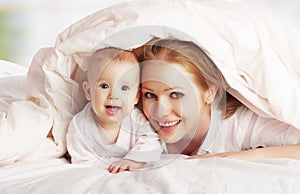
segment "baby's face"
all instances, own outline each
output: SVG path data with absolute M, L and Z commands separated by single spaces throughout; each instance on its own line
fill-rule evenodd
M 139 65 L 140 64 L 128 61 L 122 61 L 124 62 L 117 61 L 109 64 L 100 74 L 98 79 L 94 85 L 90 85 L 91 91 L 91 98 L 93 109 L 99 119 L 100 123 L 105 124 L 109 124 L 119 122 L 132 111 L 135 105 L 138 101 L 138 92 L 140 72 Z

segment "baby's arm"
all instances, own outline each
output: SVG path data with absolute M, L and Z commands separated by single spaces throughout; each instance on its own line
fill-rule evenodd
M 125 155 L 122 159 L 112 163 L 108 169 L 113 174 L 120 172 L 126 171 L 130 171 L 144 167 L 147 163 L 151 162 L 155 162 L 159 160 L 162 152 L 162 147 L 158 136 L 152 129 L 149 123 L 146 120 L 142 122 L 139 122 L 144 124 L 138 124 L 137 130 L 132 132 L 134 143 L 131 147 L 130 151 Z M 118 137 L 121 138 L 123 137 Z
M 144 125 L 137 131 L 136 138 L 135 142 L 128 153 L 124 156 L 124 159 L 133 160 L 131 161 L 148 162 L 155 162 L 159 160 L 161 156 L 162 152 L 163 149 L 160 141 L 158 136 L 152 129 L 148 123 Z
M 131 171 L 145 166 L 149 162 L 155 162 L 159 160 L 163 149 L 160 141 L 158 135 L 154 132 L 149 123 L 141 112 L 136 109 L 132 112 L 131 117 L 132 117 L 128 129 L 131 129 L 130 133 L 132 140 L 131 148 L 127 154 L 121 159 L 112 163 L 107 170 L 112 173 L 116 173 L 126 171 Z M 122 137 L 119 135 L 120 139 L 128 137 Z
M 126 171 L 130 171 L 141 168 L 142 167 L 147 163 L 145 162 L 139 162 L 127 159 L 122 159 L 115 162 L 114 162 L 109 166 L 108 171 L 114 174 L 120 172 Z
M 88 145 L 87 141 L 88 141 L 81 133 L 77 128 L 72 120 L 68 129 L 67 137 L 67 147 L 69 154 L 70 154 L 72 163 L 76 164 L 80 164 L 88 166 L 93 166 L 100 167 L 104 169 L 107 169 L 109 165 L 113 162 L 114 162 L 119 159 L 117 158 L 112 158 L 102 157 L 96 154 L 92 148 L 92 147 Z
M 136 133 L 136 140 L 130 151 L 125 155 L 123 159 L 114 162 L 109 166 L 108 171 L 114 174 L 119 172 L 128 171 L 133 171 L 133 170 L 141 168 L 147 164 L 147 162 L 158 161 L 162 152 L 162 148 L 160 142 L 156 133 L 152 132 L 152 130 L 148 124 L 146 124 L 140 129 L 139 130 L 137 135 Z

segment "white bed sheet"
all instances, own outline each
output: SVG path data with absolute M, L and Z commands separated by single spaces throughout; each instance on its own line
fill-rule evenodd
M 176 159 L 172 156 L 164 156 L 163 161 L 167 161 L 160 167 L 144 169 L 138 170 L 134 172 L 126 172 L 115 174 L 111 174 L 107 171 L 91 167 L 69 164 L 63 159 L 56 159 L 38 162 L 22 163 L 18 163 L 0 168 L 0 191 L 2 194 L 29 193 L 41 193 L 45 194 L 50 193 L 62 194 L 69 193 L 135 193 L 139 194 L 146 193 L 153 193 L 172 194 L 176 193 L 185 194 L 197 193 L 214 194 L 236 194 L 240 193 L 249 194 L 293 194 L 300 193 L 300 161 L 289 159 L 275 159 L 259 163 L 248 162 L 228 159 L 215 159 L 185 160 L 181 157 Z

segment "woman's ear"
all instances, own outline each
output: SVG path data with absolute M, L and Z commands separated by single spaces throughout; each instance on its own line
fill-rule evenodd
M 212 85 L 212 87 L 211 85 L 207 91 L 206 91 L 205 95 L 205 99 L 204 99 L 206 104 L 212 104 L 212 103 L 214 100 L 216 94 L 218 90 L 218 87 L 216 85 Z
M 91 100 L 91 93 L 89 85 L 87 81 L 84 81 L 83 84 L 82 84 L 86 99 L 89 101 Z

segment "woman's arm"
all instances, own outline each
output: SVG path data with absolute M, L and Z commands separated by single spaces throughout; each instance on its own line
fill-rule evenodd
M 197 158 L 220 157 L 237 159 L 251 161 L 261 161 L 272 158 L 287 158 L 300 159 L 300 130 L 292 126 L 272 118 L 264 118 L 259 116 L 250 110 L 245 108 L 244 110 L 237 112 L 235 116 L 236 119 L 234 123 L 238 123 L 235 125 L 230 125 L 226 128 L 232 128 L 236 127 L 237 130 L 233 130 L 232 133 L 225 132 L 223 133 L 227 133 L 227 139 L 223 140 L 224 144 L 229 143 L 234 140 L 235 146 L 229 146 L 228 152 L 227 150 L 217 153 L 219 151 L 217 150 L 212 151 L 216 154 L 209 154 L 201 156 L 193 156 L 189 159 Z
M 289 158 L 296 159 L 300 160 L 300 144 L 294 144 L 296 145 L 280 146 L 276 146 L 261 148 L 250 149 L 248 150 L 237 152 L 225 152 L 213 154 L 199 155 L 195 155 L 188 158 L 186 159 L 191 159 L 212 158 L 229 158 L 248 161 L 259 162 L 267 159 L 276 158 Z

